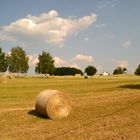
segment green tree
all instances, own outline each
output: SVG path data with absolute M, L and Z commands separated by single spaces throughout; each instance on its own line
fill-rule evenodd
M 5 53 L 3 51 L 2 53 L 2 48 L 0 48 L 0 72 L 6 72 L 7 70 L 8 65 Z
M 43 50 L 42 54 L 39 54 L 38 60 L 40 61 L 36 64 L 35 71 L 37 73 L 48 74 L 53 75 L 54 73 L 54 61 L 51 55 L 49 54 L 51 53 L 48 53 L 44 51 Z
M 139 64 L 135 71 L 136 76 L 137 75 L 140 75 L 140 64 Z
M 114 76 L 116 74 L 125 74 L 127 70 L 127 68 L 123 67 L 117 67 L 113 72 Z
M 11 52 L 9 56 L 8 57 L 8 62 L 9 66 L 8 68 L 9 72 L 16 73 L 27 73 L 28 69 L 29 69 L 29 65 L 28 63 L 29 59 L 26 55 L 26 52 L 20 47 L 15 47 L 11 49 Z
M 85 73 L 90 76 L 92 76 L 96 74 L 97 70 L 94 66 L 87 66 L 85 69 Z
M 68 67 L 58 67 L 60 68 L 55 68 L 54 76 L 55 75 L 61 75 L 59 76 L 68 75 L 74 75 L 79 74 L 83 75 L 83 73 L 80 69 Z

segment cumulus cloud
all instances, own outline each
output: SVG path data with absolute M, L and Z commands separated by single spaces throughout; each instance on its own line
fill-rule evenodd
M 90 14 L 92 15 L 82 17 L 78 19 L 74 18 L 64 18 L 60 17 L 57 11 L 53 10 L 52 10 L 47 13 L 43 13 L 38 16 L 35 16 L 29 15 L 26 17 L 18 20 L 8 25 L 0 27 L 0 40 L 6 40 L 30 42 L 37 41 L 41 41 L 56 45 L 61 45 L 66 39 L 66 38 L 74 33 L 87 28 L 91 25 L 96 21 L 96 14 L 94 13 Z
M 55 65 L 58 66 L 63 66 L 68 65 L 68 62 L 59 57 L 54 57 Z
M 36 54 L 34 55 L 27 55 L 29 59 L 29 64 L 32 65 L 36 65 L 39 61 L 37 55 Z
M 128 68 L 129 64 L 128 61 L 124 60 L 112 60 L 114 64 L 116 64 L 118 66 Z
M 70 60 L 67 61 L 59 57 L 54 57 L 55 63 L 54 63 L 56 67 L 64 67 L 62 66 L 66 67 L 70 67 L 79 68 L 78 64 L 74 62 L 73 62 Z
M 57 67 L 69 67 L 80 68 L 78 64 L 77 63 L 70 60 L 64 60 L 64 59 L 57 56 L 55 56 L 54 58 L 53 56 L 54 62 L 55 60 L 54 65 Z M 29 64 L 30 66 L 34 66 L 39 62 L 37 54 L 31 55 L 32 54 L 28 55 L 27 55 L 29 59 Z
M 78 54 L 72 59 L 75 61 L 89 62 L 93 62 L 93 57 L 89 55 Z
M 55 58 L 54 56 L 55 63 L 54 63 L 56 67 L 63 67 L 61 66 L 71 67 L 80 68 L 78 64 L 80 62 L 88 63 L 93 62 L 93 57 L 89 55 L 77 54 L 74 58 L 67 60 L 63 60 L 65 59 L 56 56 Z
M 66 60 L 62 58 L 57 56 L 53 57 L 54 61 L 54 65 L 57 67 L 72 67 L 80 69 L 79 64 L 78 66 L 78 62 L 82 62 L 86 63 L 93 62 L 93 57 L 89 55 L 90 56 L 86 55 L 78 54 L 73 58 L 68 60 Z M 36 54 L 32 55 L 27 55 L 29 59 L 29 64 L 30 66 L 34 66 L 39 62 L 38 57 L 38 55 Z M 101 67 L 97 67 L 100 69 L 101 69 Z
M 128 41 L 124 42 L 123 46 L 124 48 L 128 48 L 131 47 L 131 43 L 132 44 L 130 40 L 126 40 Z
M 71 63 L 69 66 L 69 67 L 74 68 L 80 69 L 79 65 L 76 63 Z

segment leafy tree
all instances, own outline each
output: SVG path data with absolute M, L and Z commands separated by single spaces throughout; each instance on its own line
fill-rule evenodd
M 54 73 L 54 61 L 51 55 L 49 54 L 51 53 L 48 53 L 44 51 L 43 50 L 42 54 L 39 54 L 38 60 L 40 61 L 36 64 L 35 71 L 37 73 L 48 74 L 53 75 Z
M 136 76 L 137 75 L 140 75 L 140 64 L 139 64 L 135 71 Z
M 8 66 L 9 72 L 16 73 L 27 73 L 27 72 L 29 68 L 29 67 L 28 63 L 29 59 L 26 55 L 26 52 L 20 47 L 15 47 L 11 49 L 11 52 L 9 56 L 8 55 L 8 60 L 9 68 Z
M 3 53 L 1 47 L 0 49 L 0 72 L 4 72 L 7 71 L 8 64 L 7 61 L 6 56 L 4 52 Z
M 94 66 L 87 66 L 85 69 L 85 73 L 87 73 L 87 75 L 92 76 L 96 74 L 97 70 Z
M 127 69 L 128 68 L 122 67 L 117 67 L 113 72 L 114 76 L 116 74 L 122 74 L 126 73 Z
M 54 75 L 64 76 L 65 75 L 74 75 L 79 74 L 83 75 L 83 73 L 80 69 L 68 67 L 58 67 L 60 68 L 55 68 L 55 72 Z

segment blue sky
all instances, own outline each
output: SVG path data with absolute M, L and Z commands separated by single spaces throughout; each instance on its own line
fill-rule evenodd
M 140 7 L 140 0 L 70 0 L 72 1 L 64 0 L 21 0 L 0 0 L 0 45 L 5 53 L 9 53 L 11 48 L 17 46 L 21 46 L 25 50 L 28 55 L 30 59 L 30 68 L 29 73 L 34 73 L 34 67 L 38 60 L 37 59 L 38 55 L 43 51 L 50 52 L 53 57 L 55 61 L 55 66 L 68 66 L 80 68 L 84 70 L 86 66 L 90 65 L 94 65 L 98 69 L 98 73 L 105 71 L 111 73 L 118 66 L 122 66 L 127 67 L 129 73 L 133 73 L 137 66 L 140 62 L 140 54 L 139 56 L 140 48 L 140 38 Z

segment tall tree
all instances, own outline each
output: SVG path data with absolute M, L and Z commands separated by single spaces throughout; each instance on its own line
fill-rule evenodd
M 139 64 L 135 71 L 136 76 L 137 75 L 140 75 L 140 64 Z
M 124 67 L 120 67 L 120 66 L 116 68 L 113 72 L 113 74 L 125 74 L 127 70 L 128 69 Z
M 48 53 L 44 51 L 43 50 L 42 54 L 39 54 L 38 60 L 40 61 L 36 64 L 35 71 L 37 73 L 48 74 L 53 75 L 54 73 L 54 61 L 51 55 L 49 54 L 51 53 Z
M 96 74 L 97 70 L 94 66 L 87 66 L 85 69 L 85 73 L 87 73 L 87 75 L 92 76 Z
M 7 61 L 6 56 L 4 52 L 2 52 L 2 48 L 0 48 L 0 72 L 4 72 L 7 71 L 8 64 Z
M 15 47 L 11 49 L 11 52 L 9 56 L 8 57 L 8 61 L 9 65 L 8 70 L 9 68 L 9 72 L 16 73 L 27 73 L 28 69 L 29 69 L 29 65 L 28 63 L 29 59 L 26 55 L 26 52 L 20 47 Z

